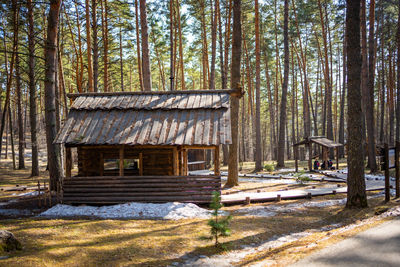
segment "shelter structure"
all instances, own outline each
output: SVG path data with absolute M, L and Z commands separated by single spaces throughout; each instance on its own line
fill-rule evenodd
M 310 137 L 307 137 L 301 141 L 292 146 L 297 147 L 304 144 L 308 152 L 308 167 L 310 171 L 313 170 L 312 159 L 312 144 L 314 144 L 318 145 L 322 147 L 322 161 L 326 162 L 328 159 L 328 153 L 330 149 L 335 149 L 336 151 L 336 169 L 340 168 L 339 167 L 339 156 L 338 147 L 344 146 L 342 144 L 334 142 L 333 140 L 328 139 L 324 136 L 314 136 Z M 295 167 L 296 173 L 298 170 L 298 162 L 297 153 L 293 153 L 295 154 Z
M 173 201 L 203 203 L 211 202 L 212 191 L 220 191 L 221 186 L 220 169 L 220 145 L 231 143 L 230 97 L 236 90 L 201 90 L 197 91 L 92 93 L 67 95 L 74 100 L 67 118 L 55 141 L 66 147 L 65 177 L 63 184 L 63 203 L 84 203 L 88 204 L 119 203 L 131 201 L 148 202 L 166 202 Z M 214 153 L 215 176 L 188 176 L 188 149 L 211 149 Z M 78 162 L 78 176 L 71 177 L 72 164 L 71 153 L 72 148 L 77 148 Z

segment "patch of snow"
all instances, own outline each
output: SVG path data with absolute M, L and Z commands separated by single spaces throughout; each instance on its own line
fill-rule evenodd
M 40 214 L 39 216 L 46 217 L 63 217 L 86 216 L 90 216 L 107 219 L 118 218 L 145 219 L 169 219 L 174 220 L 194 218 L 200 218 L 205 219 L 211 217 L 211 211 L 200 207 L 192 203 L 185 203 L 173 202 L 160 204 L 131 202 L 131 203 L 120 204 L 111 206 L 102 206 L 98 207 L 90 206 L 74 206 L 59 204 Z M 221 215 L 226 215 L 226 212 L 221 211 Z
M 39 195 L 39 192 L 37 191 L 34 191 L 30 192 L 19 194 L 16 196 L 35 196 Z M 43 191 L 41 191 L 40 194 L 43 194 Z

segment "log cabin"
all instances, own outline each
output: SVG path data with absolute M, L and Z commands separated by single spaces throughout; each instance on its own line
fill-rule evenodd
M 221 190 L 220 163 L 220 146 L 231 144 L 230 97 L 236 92 L 232 90 L 200 90 L 194 91 L 91 93 L 67 95 L 73 102 L 65 122 L 54 141 L 65 146 L 65 177 L 62 183 L 62 202 L 70 204 L 111 204 L 129 202 L 169 202 L 173 201 L 199 203 L 210 203 L 212 192 Z M 188 151 L 194 149 L 211 149 L 214 153 L 214 176 L 188 176 Z M 72 177 L 72 148 L 77 150 L 77 175 Z

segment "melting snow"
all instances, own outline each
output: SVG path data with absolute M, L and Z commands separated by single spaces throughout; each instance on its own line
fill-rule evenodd
M 211 214 L 211 210 L 204 209 L 192 203 L 180 203 L 178 202 L 158 204 L 148 203 L 138 203 L 133 202 L 129 203 L 121 204 L 110 206 L 102 206 L 98 207 L 90 206 L 74 206 L 59 204 L 40 214 L 39 216 L 48 217 L 61 217 L 84 216 L 90 216 L 109 219 L 113 218 L 150 219 L 169 219 L 173 220 L 195 218 L 209 218 Z M 225 215 L 224 211 L 221 215 Z

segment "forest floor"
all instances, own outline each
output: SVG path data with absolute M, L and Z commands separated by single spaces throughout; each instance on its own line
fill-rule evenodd
M 344 209 L 345 195 L 341 194 L 305 199 L 246 205 L 225 206 L 223 210 L 232 214 L 233 218 L 231 225 L 232 235 L 222 239 L 225 249 L 217 249 L 209 238 L 210 230 L 206 219 L 155 220 L 121 219 L 102 219 L 90 217 L 46 218 L 35 216 L 47 209 L 37 207 L 37 196 L 18 196 L 29 191 L 0 191 L 0 202 L 4 202 L 0 208 L 31 210 L 33 213 L 10 216 L 0 215 L 0 229 L 10 230 L 23 243 L 23 250 L 9 253 L 0 253 L 0 266 L 161 266 L 215 266 L 286 265 L 296 261 L 319 249 L 330 245 L 389 219 L 392 216 L 377 216 L 383 212 L 398 207 L 399 203 L 395 201 L 384 203 L 381 192 L 369 192 L 369 208 L 361 210 L 352 210 Z M 29 178 L 29 169 L 13 171 L 11 161 L 2 159 L 0 166 L 0 188 L 20 186 L 35 186 L 39 179 L 42 183 L 48 179 L 45 169 L 45 161 L 41 161 L 41 176 L 37 178 Z M 277 180 L 267 184 L 243 182 L 236 190 L 279 190 L 291 187 L 311 186 Z M 326 182 L 316 182 L 323 187 Z M 4 201 L 13 201 L 7 206 Z

